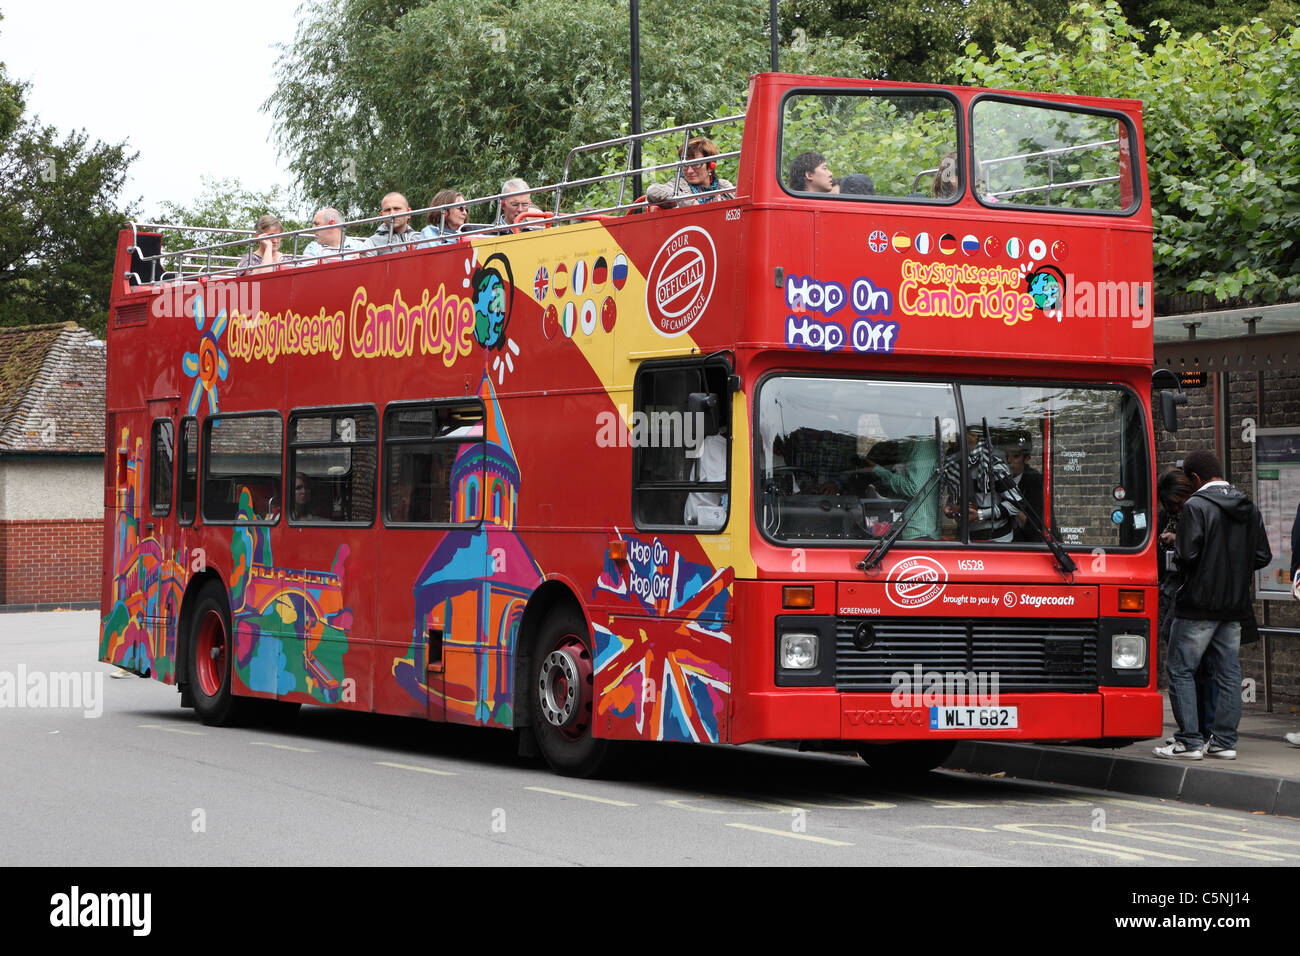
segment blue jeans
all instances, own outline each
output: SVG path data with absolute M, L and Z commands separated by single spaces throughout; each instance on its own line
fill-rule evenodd
M 1168 657 L 1169 694 L 1174 715 L 1179 729 L 1174 737 L 1189 749 L 1198 749 L 1208 742 L 1202 736 L 1195 675 L 1203 657 L 1208 665 L 1213 684 L 1214 694 L 1212 724 L 1209 729 L 1214 742 L 1235 750 L 1238 738 L 1237 729 L 1241 714 L 1241 677 L 1239 657 L 1240 637 L 1240 622 L 1175 618 L 1172 624 Z

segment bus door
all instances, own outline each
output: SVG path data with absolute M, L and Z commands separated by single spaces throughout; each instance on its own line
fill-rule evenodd
M 141 512 L 143 527 L 140 535 L 141 585 L 145 616 L 145 629 L 149 646 L 148 660 L 156 667 L 163 659 L 170 660 L 168 634 L 176 627 L 183 584 L 183 571 L 175 553 L 177 548 L 174 492 L 176 466 L 176 423 L 174 417 L 176 398 L 149 400 L 148 407 L 149 428 L 146 472 L 142 492 L 145 498 Z

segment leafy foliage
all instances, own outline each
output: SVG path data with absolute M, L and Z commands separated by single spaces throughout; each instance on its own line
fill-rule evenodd
M 450 186 L 468 195 L 492 195 L 506 178 L 520 175 L 536 187 L 560 180 L 569 148 L 623 134 L 629 129 L 630 85 L 628 5 L 620 0 L 518 0 L 472 7 L 448 0 L 313 0 L 304 8 L 297 40 L 283 51 L 277 66 L 279 84 L 266 105 L 278 122 L 280 146 L 307 196 L 355 215 L 376 213 L 382 194 L 397 188 L 418 209 L 439 189 Z M 767 6 L 747 0 L 714 0 L 703 15 L 684 16 L 682 5 L 665 0 L 641 3 L 642 128 L 651 129 L 741 111 L 749 74 L 768 67 Z M 805 72 L 865 76 L 875 61 L 856 41 L 833 38 L 786 50 L 782 68 Z M 592 154 L 570 169 L 569 178 L 596 175 L 613 159 Z M 471 221 L 487 219 L 490 209 L 470 210 Z M 594 206 L 601 191 L 593 191 L 582 203 Z
M 878 55 L 869 75 L 873 77 L 901 81 L 943 83 L 956 59 L 972 44 L 990 55 L 998 43 L 1020 47 L 1032 37 L 1046 40 L 1065 17 L 1068 0 L 785 0 L 780 6 L 781 36 L 797 46 L 802 42 L 816 43 L 832 36 L 854 41 Z
M 75 320 L 100 335 L 106 329 L 110 279 L 118 234 L 131 210 L 119 211 L 115 203 L 134 155 L 122 144 L 92 143 L 83 131 L 63 134 L 25 115 L 24 85 L 11 83 L 0 67 L 0 325 L 9 326 Z
M 243 189 L 236 180 L 201 176 L 202 189 L 198 197 L 188 205 L 163 201 L 154 222 L 180 224 L 226 230 L 251 231 L 261 216 L 267 213 L 276 214 L 286 232 L 310 226 L 310 219 L 304 221 L 289 216 L 287 211 L 298 205 L 287 191 L 278 186 L 263 192 Z M 165 235 L 163 247 L 166 252 L 175 252 L 234 240 L 237 236 L 199 232 L 169 232 Z M 213 254 L 237 257 L 248 251 L 248 247 L 233 247 Z M 288 239 L 282 250 L 287 254 L 292 253 L 294 240 Z M 299 240 L 299 249 L 311 241 L 309 237 Z
M 1300 297 L 1300 153 L 1294 119 L 1300 114 L 1300 27 L 1294 26 L 1279 34 L 1261 22 L 1184 37 L 1165 23 L 1155 25 L 1159 39 L 1149 54 L 1142 50 L 1144 35 L 1126 22 L 1118 5 L 1112 0 L 1101 8 L 1080 2 L 1053 42 L 1030 41 L 1021 51 L 1001 44 L 990 57 L 971 46 L 955 68 L 962 81 L 985 86 L 1143 99 L 1144 127 L 1154 225 L 1155 278 L 1158 294 L 1201 293 L 1213 295 L 1218 301 L 1267 302 Z

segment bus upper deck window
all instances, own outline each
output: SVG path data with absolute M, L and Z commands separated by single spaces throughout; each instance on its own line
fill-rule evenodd
M 783 102 L 780 158 L 777 175 L 786 191 L 800 197 L 847 201 L 906 198 L 924 202 L 955 202 L 962 192 L 957 132 L 957 101 L 935 93 L 805 91 L 790 93 Z
M 1128 157 L 1132 135 L 1128 120 L 1118 114 L 1086 111 L 1050 104 L 982 97 L 972 106 L 972 139 L 977 167 L 975 173 L 976 195 L 982 202 L 1081 212 L 1126 213 L 1136 209 L 1135 167 Z

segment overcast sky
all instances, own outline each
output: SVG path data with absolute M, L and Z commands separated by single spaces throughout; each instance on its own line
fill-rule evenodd
M 273 88 L 274 44 L 293 41 L 298 0 L 180 0 L 164 5 L 130 5 L 98 0 L 0 0 L 0 56 L 11 78 L 28 82 L 27 109 L 62 132 L 82 128 L 93 138 L 113 143 L 126 139 L 138 154 L 121 201 L 143 197 L 143 215 L 152 216 L 163 199 L 187 203 L 200 191 L 200 175 L 237 178 L 246 188 L 261 190 L 292 183 L 270 140 L 271 118 L 258 110 Z M 172 99 L 157 91 L 162 84 L 181 84 L 190 69 L 197 78 L 185 117 L 167 116 L 155 105 Z

